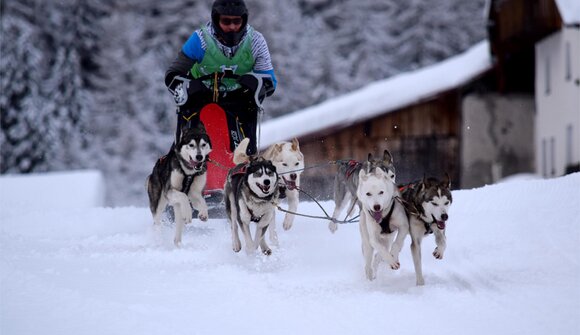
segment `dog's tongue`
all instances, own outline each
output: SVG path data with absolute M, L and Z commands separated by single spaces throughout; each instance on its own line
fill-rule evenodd
M 289 181 L 285 179 L 284 180 L 286 185 L 289 190 L 293 190 L 297 188 L 296 186 L 296 182 L 294 181 Z
M 376 222 L 380 222 L 382 219 L 382 211 L 371 211 L 371 214 L 373 218 L 374 218 Z

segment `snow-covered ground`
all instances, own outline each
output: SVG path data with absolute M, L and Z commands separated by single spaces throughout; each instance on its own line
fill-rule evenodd
M 279 229 L 280 245 L 270 257 L 232 253 L 229 232 L 225 219 L 211 219 L 208 223 L 193 222 L 185 231 L 183 248 L 177 249 L 172 246 L 172 228 L 169 224 L 155 231 L 147 208 L 102 208 L 99 200 L 100 178 L 87 178 L 93 182 L 64 182 L 66 178 L 40 188 L 33 178 L 0 177 L 0 334 L 288 334 L 429 334 L 434 335 L 495 334 L 580 334 L 580 177 L 578 173 L 551 180 L 512 180 L 478 189 L 455 191 L 448 227 L 448 248 L 443 260 L 435 260 L 430 254 L 434 246 L 433 237 L 426 239 L 423 246 L 425 287 L 416 287 L 407 238 L 401 257 L 401 269 L 396 272 L 383 267 L 373 283 L 365 279 L 357 224 L 341 225 L 335 235 L 329 232 L 325 221 L 299 217 L 290 231 Z M 321 215 L 319 208 L 312 203 L 301 203 L 300 212 Z M 41 200 L 45 193 L 58 202 Z M 92 206 L 87 206 L 86 199 L 95 199 Z M 328 210 L 332 203 L 323 203 Z

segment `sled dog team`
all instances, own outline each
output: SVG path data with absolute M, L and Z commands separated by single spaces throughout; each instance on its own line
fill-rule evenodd
M 443 180 L 428 178 L 404 185 L 396 185 L 396 171 L 391 154 L 385 149 L 382 158 L 376 159 L 369 154 L 367 161 L 337 162 L 338 167 L 334 185 L 334 196 L 335 208 L 328 226 L 333 234 L 338 228 L 337 219 L 343 210 L 347 207 L 347 217 L 353 217 L 358 207 L 361 239 L 365 273 L 368 280 L 375 280 L 378 267 L 384 261 L 393 270 L 400 269 L 399 256 L 407 235 L 411 234 L 411 252 L 418 285 L 424 285 L 421 261 L 421 243 L 423 238 L 431 234 L 435 236 L 436 247 L 432 254 L 437 259 L 443 259 L 446 246 L 445 228 L 452 199 L 449 176 L 445 176 Z M 242 249 L 240 234 L 241 230 L 246 252 L 251 255 L 259 247 L 266 256 L 273 253 L 266 240 L 266 232 L 269 231 L 269 239 L 274 245 L 278 244 L 275 220 L 275 212 L 280 199 L 287 198 L 288 210 L 284 219 L 283 229 L 291 229 L 298 206 L 300 175 L 304 168 L 304 157 L 296 140 L 274 144 L 259 156 L 251 157 L 245 153 L 250 139 L 244 139 L 234 151 L 233 162 L 237 165 L 229 170 L 224 188 L 225 207 L 232 234 L 232 248 L 236 253 Z M 146 186 L 154 224 L 159 225 L 166 206 L 173 206 L 175 229 L 174 244 L 180 246 L 184 225 L 192 221 L 192 208 L 198 211 L 198 219 L 205 222 L 208 218 L 208 208 L 202 193 L 206 182 L 207 165 L 212 146 L 204 127 L 201 123 L 196 129 L 182 129 L 182 135 L 167 154 L 159 159 L 147 179 Z M 255 230 L 253 237 L 250 230 L 253 225 Z

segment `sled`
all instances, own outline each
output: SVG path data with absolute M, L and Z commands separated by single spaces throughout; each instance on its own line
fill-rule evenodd
M 209 137 L 211 142 L 212 150 L 209 156 L 210 160 L 207 165 L 206 184 L 203 195 L 210 209 L 217 208 L 219 213 L 224 211 L 223 201 L 224 193 L 224 187 L 228 172 L 231 168 L 235 166 L 233 162 L 233 152 L 241 140 L 245 137 L 236 117 L 229 110 L 230 106 L 236 102 L 225 99 L 226 93 L 222 97 L 221 85 L 223 79 L 238 79 L 240 76 L 233 74 L 230 70 L 223 73 L 215 73 L 198 78 L 200 80 L 214 80 L 213 91 L 213 100 L 208 97 L 206 101 L 214 101 L 203 105 L 199 111 L 199 119 L 203 124 Z M 259 88 L 263 83 L 263 78 L 268 75 L 253 74 L 258 78 Z M 185 82 L 189 82 L 189 79 L 179 78 Z M 254 99 L 258 100 L 258 93 L 256 93 Z M 169 90 L 175 95 L 176 92 Z
M 204 196 L 209 203 L 216 204 L 220 203 L 223 198 L 223 190 L 229 169 L 235 166 L 233 162 L 233 155 L 228 121 L 226 113 L 222 107 L 215 103 L 210 103 L 202 108 L 200 112 L 200 120 L 204 125 L 209 137 L 211 141 L 212 149 L 210 156 L 211 161 L 207 164 L 207 179 L 204 192 Z

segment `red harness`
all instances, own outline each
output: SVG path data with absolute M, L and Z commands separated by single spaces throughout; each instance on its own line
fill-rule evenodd
M 351 177 L 351 176 L 362 163 L 359 162 L 355 160 L 349 160 L 347 164 L 348 164 L 348 168 L 346 171 L 345 175 L 347 179 Z

